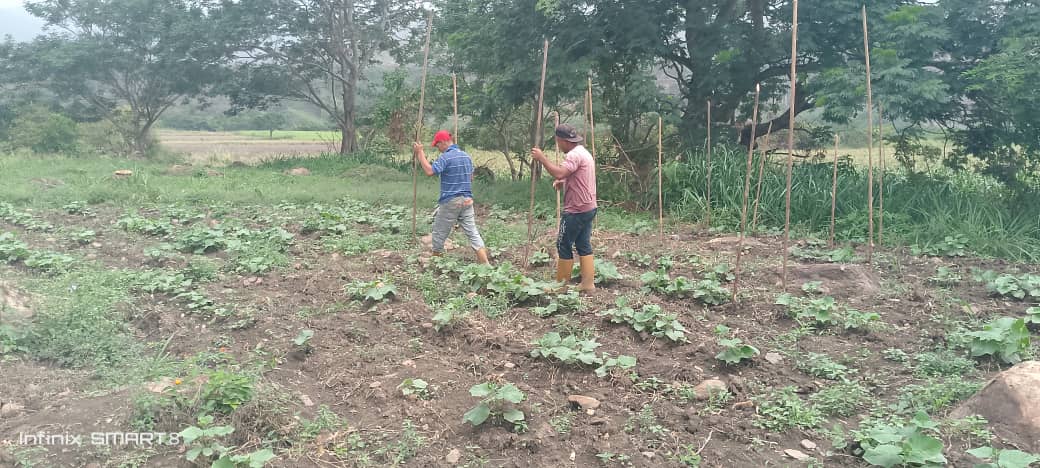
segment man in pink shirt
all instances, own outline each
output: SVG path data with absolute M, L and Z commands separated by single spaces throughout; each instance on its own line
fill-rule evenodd
M 540 162 L 555 179 L 552 186 L 557 190 L 565 188 L 563 213 L 557 239 L 558 257 L 556 281 L 566 283 L 571 277 L 574 261 L 573 250 L 577 250 L 580 262 L 581 282 L 580 291 L 591 291 L 595 289 L 594 274 L 594 260 L 591 242 L 591 235 L 593 223 L 597 210 L 595 164 L 593 157 L 582 145 L 583 139 L 573 126 L 562 124 L 555 128 L 555 140 L 557 147 L 567 154 L 562 164 L 557 165 L 548 160 L 540 148 L 532 148 L 532 158 Z

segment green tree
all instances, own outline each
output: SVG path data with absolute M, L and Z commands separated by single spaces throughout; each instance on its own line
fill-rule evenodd
M 126 106 L 131 113 L 125 137 L 136 154 L 143 155 L 151 143 L 150 130 L 163 112 L 176 102 L 198 96 L 218 77 L 224 58 L 219 42 L 212 41 L 209 12 L 213 4 L 206 0 L 38 0 L 26 2 L 26 10 L 45 21 L 50 34 L 16 47 L 6 58 L 13 60 L 17 81 L 40 83 L 59 96 L 72 108 L 88 109 L 96 115 L 108 117 L 120 106 Z
M 356 107 L 359 83 L 367 68 L 378 60 L 383 52 L 399 52 L 400 36 L 418 26 L 421 16 L 416 9 L 418 3 L 399 0 L 258 0 L 253 2 L 224 5 L 223 14 L 228 23 L 225 28 L 233 34 L 238 48 L 236 60 L 239 81 L 229 87 L 227 92 L 238 107 L 263 107 L 280 99 L 303 101 L 317 106 L 330 116 L 342 133 L 341 154 L 347 154 L 358 150 Z

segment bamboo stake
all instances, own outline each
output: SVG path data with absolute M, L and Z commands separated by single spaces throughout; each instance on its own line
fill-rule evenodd
M 835 226 L 836 200 L 837 178 L 837 171 L 839 152 L 839 138 L 837 134 L 835 134 L 834 141 L 835 144 L 834 149 L 833 171 L 832 180 L 832 202 L 830 218 L 829 246 L 834 248 Z
M 785 205 L 785 219 L 784 236 L 782 246 L 782 284 L 783 290 L 787 291 L 787 282 L 788 246 L 790 238 L 790 223 L 792 179 L 794 144 L 795 109 L 796 97 L 797 63 L 798 12 L 798 0 L 793 0 L 791 55 L 790 86 L 790 106 L 787 148 L 788 152 L 786 178 Z
M 767 155 L 765 151 L 763 151 L 760 157 L 757 186 L 753 214 L 753 220 L 751 226 L 751 230 L 754 231 L 757 229 L 757 223 L 762 186 L 764 171 L 764 166 Z M 773 123 L 771 120 L 767 129 L 766 137 L 771 136 Z
M 539 91 L 537 105 L 535 146 L 541 148 L 543 140 L 542 118 L 544 91 L 549 44 L 548 38 L 544 41 L 543 58 Z M 537 171 L 538 163 L 532 157 L 531 161 L 530 174 L 531 179 L 530 188 L 530 201 L 527 224 L 528 236 L 528 240 L 525 252 L 523 263 L 525 269 L 529 266 L 530 251 L 533 243 L 533 215 L 535 203 L 535 198 L 536 180 L 535 175 Z
M 458 108 L 458 103 L 457 78 L 455 73 L 452 73 L 453 99 L 453 109 L 454 115 L 453 122 L 454 130 L 453 137 L 457 145 L 459 142 L 458 127 L 459 129 Z
M 588 117 L 590 125 L 589 129 L 590 135 L 591 147 L 590 145 L 592 159 L 594 163 L 593 168 L 595 173 L 596 151 L 596 140 L 594 115 L 593 96 L 594 96 L 593 92 L 591 76 L 588 76 Z M 594 234 L 598 223 L 598 217 L 593 218 L 592 230 Z
M 862 12 L 865 54 L 866 74 L 867 111 L 868 131 L 867 137 L 868 143 L 868 247 L 867 262 L 871 263 L 874 247 L 874 205 L 873 182 L 873 115 L 872 92 L 869 38 L 866 9 L 864 4 Z
M 423 125 L 424 104 L 429 53 L 430 39 L 432 28 L 432 11 L 429 11 L 427 17 L 427 24 L 424 51 L 424 56 L 421 83 L 421 91 L 418 112 L 418 117 L 415 132 L 415 141 L 418 142 L 420 138 Z M 412 237 L 414 243 L 417 239 L 417 195 L 418 173 L 418 162 L 414 156 L 412 160 L 413 184 Z
M 880 99 L 878 103 L 879 143 L 879 203 L 878 234 L 877 236 L 879 245 L 883 244 L 884 200 L 884 179 L 886 162 L 884 149 L 885 145 L 883 134 L 884 122 L 882 104 Z
M 711 224 L 712 205 L 711 202 L 711 187 L 712 165 L 711 158 L 712 154 L 711 135 L 711 129 L 712 121 L 711 114 L 712 106 L 710 98 L 707 102 L 707 127 L 706 150 L 706 164 L 707 168 L 706 175 L 706 226 L 710 232 Z
M 596 145 L 595 122 L 594 117 L 593 94 L 592 81 L 590 76 L 588 80 L 589 111 L 588 116 L 590 124 L 590 128 L 591 154 L 595 162 L 596 159 Z
M 556 190 L 556 226 L 558 231 L 562 219 L 561 202 L 561 194 L 559 190 Z M 555 161 L 557 165 L 560 163 L 560 151 L 558 146 L 554 145 L 554 151 Z M 559 111 L 553 111 L 554 117 L 554 129 L 559 126 L 560 122 Z
M 659 237 L 663 242 L 664 236 L 663 205 L 663 176 L 662 172 L 663 168 L 663 120 L 661 116 L 659 116 L 659 120 L 658 163 L 658 174 L 659 228 Z
M 736 248 L 736 258 L 734 272 L 734 278 L 732 292 L 732 302 L 736 304 L 739 289 L 740 275 L 740 268 L 742 256 L 742 249 L 745 236 L 751 176 L 753 169 L 753 159 L 754 153 L 755 133 L 757 124 L 760 89 L 760 84 L 756 84 L 755 95 L 751 125 L 751 131 L 746 168 L 744 189 L 742 203 L 742 214 L 741 219 L 740 234 Z

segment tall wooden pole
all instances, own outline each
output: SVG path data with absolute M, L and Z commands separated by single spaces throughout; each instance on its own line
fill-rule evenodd
M 740 234 L 736 248 L 736 256 L 734 272 L 734 278 L 732 290 L 732 302 L 736 304 L 739 289 L 740 275 L 740 271 L 743 243 L 745 236 L 750 190 L 750 183 L 753 170 L 753 160 L 755 139 L 756 137 L 755 132 L 757 124 L 760 89 L 760 84 L 756 84 L 755 95 L 751 125 L 751 133 L 746 166 L 745 181 L 742 202 L 742 214 L 741 219 Z
M 834 141 L 834 155 L 833 164 L 832 187 L 832 203 L 830 217 L 829 246 L 834 247 L 835 229 L 836 197 L 837 181 L 837 172 L 839 153 L 839 138 L 837 134 L 835 134 Z
M 884 180 L 886 164 L 885 157 L 885 144 L 883 134 L 884 122 L 883 109 L 880 99 L 878 103 L 879 143 L 879 206 L 878 229 L 878 233 L 877 237 L 879 245 L 883 245 L 884 207 Z
M 663 124 L 663 120 L 660 115 L 658 126 L 659 131 L 658 148 L 658 190 L 659 224 L 659 237 L 663 242 L 664 236 L 663 205 Z
M 783 290 L 787 291 L 787 282 L 788 246 L 790 238 L 791 197 L 793 164 L 795 120 L 797 69 L 798 8 L 798 0 L 793 0 L 792 33 L 790 75 L 790 106 L 787 148 L 788 152 L 786 175 L 785 206 L 785 221 L 784 236 L 782 246 L 782 284 Z
M 415 131 L 415 141 L 418 142 L 420 138 L 423 125 L 424 104 L 427 74 L 430 40 L 432 25 L 432 11 L 428 11 L 427 24 L 424 51 L 424 56 L 421 83 L 420 99 L 418 109 L 418 116 Z M 417 193 L 418 171 L 418 162 L 414 156 L 412 160 L 413 184 L 412 237 L 414 243 L 417 237 Z
M 589 111 L 588 116 L 590 124 L 590 140 L 591 144 L 590 149 L 594 162 L 596 159 L 596 139 L 593 98 L 594 96 L 591 77 L 589 77 L 588 80 Z
M 706 149 L 706 209 L 705 220 L 707 229 L 710 231 L 711 225 L 712 205 L 711 192 L 712 160 L 711 161 L 712 153 L 711 133 L 712 119 L 712 104 L 710 98 L 707 102 L 707 126 Z
M 873 115 L 872 92 L 869 38 L 866 9 L 864 4 L 862 11 L 866 72 L 867 113 L 868 129 L 867 139 L 868 143 L 868 246 L 867 262 L 871 262 L 874 248 L 874 205 L 873 182 Z
M 754 231 L 757 229 L 757 224 L 759 208 L 764 172 L 764 166 L 766 158 L 766 151 L 761 152 L 758 174 L 756 193 L 751 226 L 751 230 Z M 767 130 L 766 136 L 771 135 L 773 123 L 770 121 Z
M 453 111 L 454 115 L 453 120 L 453 138 L 456 144 L 460 143 L 459 142 L 459 133 L 458 102 L 457 79 L 456 74 L 452 72 L 453 100 Z
M 561 204 L 561 194 L 560 190 L 556 190 L 556 227 L 559 229 L 562 217 Z M 554 145 L 554 155 L 556 164 L 560 164 L 560 151 L 558 146 Z M 554 129 L 559 126 L 560 122 L 559 111 L 554 111 Z
M 545 80 L 546 74 L 549 42 L 546 38 L 544 42 L 543 56 L 536 117 L 536 133 L 534 145 L 540 148 L 543 142 L 542 117 Z M 535 175 L 537 171 L 538 163 L 532 157 L 531 161 L 530 174 L 531 179 L 530 188 L 530 201 L 527 224 L 528 232 L 528 239 L 523 262 L 525 270 L 529 264 L 530 252 L 533 242 L 533 218 L 535 199 L 536 180 Z

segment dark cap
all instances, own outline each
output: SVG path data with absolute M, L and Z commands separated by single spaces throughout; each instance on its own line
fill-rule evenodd
M 574 143 L 580 143 L 584 141 L 582 136 L 578 134 L 576 129 L 572 126 L 567 124 L 561 124 L 555 128 L 555 135 L 563 140 Z

